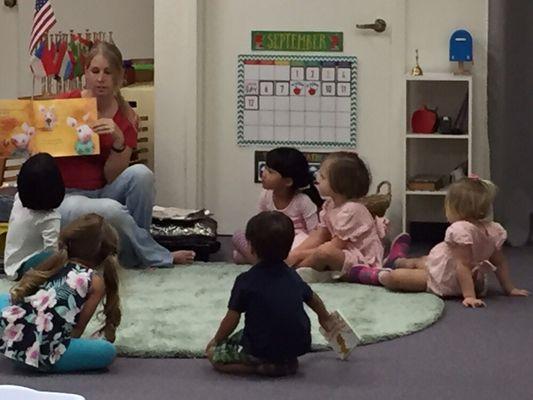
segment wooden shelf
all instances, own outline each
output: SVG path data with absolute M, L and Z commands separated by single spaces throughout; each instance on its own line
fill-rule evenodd
M 408 195 L 433 196 L 445 196 L 448 189 L 444 188 L 443 189 L 436 191 L 416 190 L 406 190 L 404 194 Z
M 446 134 L 432 133 L 428 134 L 418 133 L 407 133 L 405 138 L 412 139 L 428 139 L 432 140 L 447 139 L 461 139 L 465 140 L 469 139 L 469 135 L 467 134 L 455 135 Z
M 417 76 L 407 75 L 406 74 L 405 79 L 409 81 L 470 81 L 473 77 L 470 75 L 455 75 L 452 73 L 425 73 L 421 76 Z

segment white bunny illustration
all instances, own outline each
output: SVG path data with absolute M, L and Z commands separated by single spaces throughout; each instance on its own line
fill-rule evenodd
M 17 158 L 25 158 L 29 157 L 29 151 L 28 149 L 31 138 L 35 133 L 35 127 L 30 127 L 27 123 L 23 123 L 21 127 L 23 132 L 19 133 L 16 133 L 11 136 L 11 143 L 15 148 L 10 156 Z
M 75 129 L 78 139 L 75 144 L 75 150 L 77 154 L 82 155 L 89 155 L 93 154 L 94 150 L 94 144 L 92 140 L 93 131 L 86 123 L 89 117 L 89 113 L 83 116 L 83 122 L 79 123 L 75 118 L 71 117 L 67 117 L 67 124 Z
M 53 129 L 57 122 L 57 118 L 55 114 L 55 110 L 53 105 L 48 108 L 41 104 L 39 107 L 39 110 L 43 117 L 44 121 L 44 129 L 47 130 L 53 130 Z

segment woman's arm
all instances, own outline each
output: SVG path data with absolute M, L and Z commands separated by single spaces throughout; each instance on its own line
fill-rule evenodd
M 114 181 L 129 165 L 131 158 L 133 149 L 129 147 L 124 143 L 118 147 L 118 145 L 113 144 L 110 154 L 104 166 L 104 174 L 106 181 L 108 184 Z M 124 150 L 120 152 L 116 152 L 113 148 L 124 148 Z
M 529 291 L 521 289 L 517 289 L 512 282 L 510 278 L 509 270 L 509 266 L 507 260 L 500 249 L 495 251 L 490 260 L 493 264 L 497 266 L 496 275 L 501 286 L 505 293 L 510 296 L 529 296 Z
M 92 317 L 99 303 L 105 295 L 105 285 L 102 277 L 93 273 L 90 288 L 85 302 L 81 309 L 77 323 L 71 333 L 71 338 L 77 338 L 81 337 L 88 323 Z

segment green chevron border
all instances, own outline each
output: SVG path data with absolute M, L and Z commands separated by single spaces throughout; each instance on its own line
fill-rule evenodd
M 259 145 L 270 146 L 276 145 L 277 146 L 284 145 L 318 147 L 355 147 L 357 143 L 356 137 L 357 131 L 357 62 L 357 56 L 312 56 L 268 55 L 242 54 L 238 55 L 237 72 L 237 144 L 241 146 Z M 347 142 L 301 141 L 281 140 L 248 140 L 244 138 L 244 60 L 268 60 L 291 61 L 302 61 L 315 62 L 319 61 L 334 62 L 349 62 L 351 63 L 350 124 L 350 140 Z

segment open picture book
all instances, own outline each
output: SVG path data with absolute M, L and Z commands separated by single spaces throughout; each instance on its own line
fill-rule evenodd
M 90 126 L 97 118 L 96 98 L 80 98 L 78 99 L 39 100 L 0 100 L 0 157 L 15 158 L 25 158 L 40 152 L 45 152 L 57 157 L 100 154 L 100 150 L 98 134 L 94 133 Z
M 359 336 L 351 326 L 346 318 L 342 315 L 340 311 L 337 310 L 331 313 L 332 325 L 331 329 L 327 332 L 321 327 L 319 329 L 320 332 L 328 342 L 337 355 L 341 360 L 347 360 L 350 354 L 353 350 L 361 341 Z

